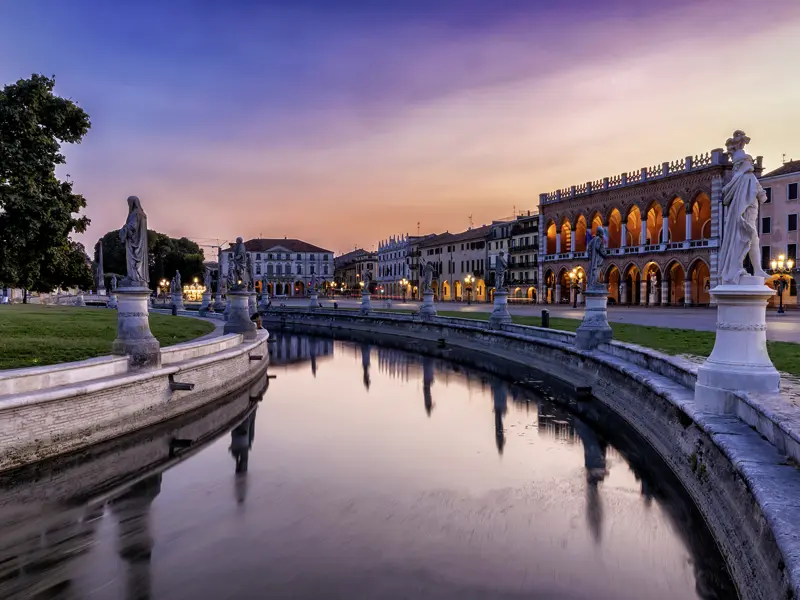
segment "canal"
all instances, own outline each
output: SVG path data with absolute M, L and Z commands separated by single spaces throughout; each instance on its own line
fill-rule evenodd
M 622 421 L 585 398 L 578 416 L 564 404 L 576 404 L 568 391 L 534 371 L 510 379 L 463 366 L 460 362 L 385 347 L 295 335 L 276 335 L 271 350 L 270 382 L 263 395 L 243 392 L 176 420 L 76 455 L 45 462 L 0 477 L 0 597 L 4 599 L 218 599 L 229 598 L 424 599 L 661 600 L 737 598 L 725 564 L 698 511 L 667 467 Z

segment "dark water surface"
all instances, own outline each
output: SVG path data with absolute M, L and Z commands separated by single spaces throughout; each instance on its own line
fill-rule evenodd
M 612 415 L 584 423 L 553 403 L 545 381 L 535 390 L 441 360 L 347 342 L 285 336 L 272 346 L 272 380 L 260 403 L 244 393 L 176 421 L 77 456 L 0 477 L 0 598 L 135 599 L 385 598 L 662 600 L 736 598 L 719 552 L 697 512 L 664 464 Z

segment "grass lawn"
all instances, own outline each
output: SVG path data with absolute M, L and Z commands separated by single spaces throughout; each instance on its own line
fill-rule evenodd
M 110 354 L 112 341 L 116 338 L 117 314 L 115 310 L 58 306 L 22 305 L 0 305 L 0 369 L 6 369 L 45 365 L 78 360 Z M 211 332 L 214 328 L 212 323 L 190 318 L 150 313 L 150 328 L 162 347 L 190 340 Z
M 646 326 L 633 324 L 611 323 L 614 340 L 632 343 L 651 348 L 670 355 L 689 354 L 706 357 L 713 349 L 716 332 Z M 800 376 L 800 344 L 787 342 L 767 341 L 768 352 L 776 368 L 780 371 Z M 580 320 L 575 319 L 550 317 L 550 328 L 573 332 L 580 326 Z M 484 320 L 489 318 L 489 313 L 450 311 L 436 311 L 439 316 Z M 541 326 L 540 316 L 528 316 L 512 315 L 512 322 L 523 325 Z

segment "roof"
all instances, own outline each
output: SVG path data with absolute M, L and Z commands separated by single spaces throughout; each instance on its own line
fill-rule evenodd
M 761 176 L 762 180 L 764 178 L 775 177 L 789 174 L 793 173 L 800 172 L 800 160 L 790 160 L 777 169 Z
M 246 250 L 250 252 L 264 252 L 276 249 L 280 247 L 290 252 L 295 252 L 306 253 L 310 252 L 319 253 L 328 253 L 333 254 L 333 252 L 314 245 L 304 241 L 292 238 L 255 238 L 244 242 Z M 231 242 L 230 246 L 231 248 L 235 245 Z

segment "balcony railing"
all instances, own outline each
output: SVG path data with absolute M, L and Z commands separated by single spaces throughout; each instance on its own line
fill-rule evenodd
M 719 243 L 718 239 L 705 239 L 701 240 L 690 240 L 686 241 L 655 244 L 650 244 L 634 246 L 627 246 L 623 248 L 614 248 L 608 249 L 609 255 L 614 256 L 623 255 L 660 253 L 670 251 L 677 251 L 691 250 L 701 248 L 711 248 L 718 247 Z M 582 259 L 588 258 L 585 250 L 581 252 L 573 252 L 543 255 L 542 260 L 546 262 L 561 260 Z
M 538 246 L 534 244 L 528 244 L 524 245 L 510 246 L 509 248 L 509 252 L 514 253 L 530 251 L 536 251 L 538 248 Z

